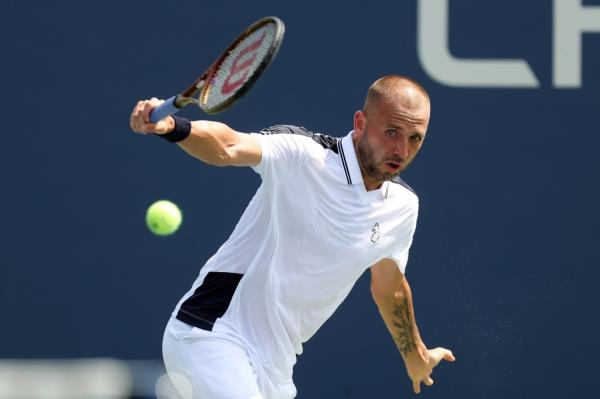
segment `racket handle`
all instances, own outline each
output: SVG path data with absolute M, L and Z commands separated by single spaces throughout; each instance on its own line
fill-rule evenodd
M 150 115 L 150 122 L 155 123 L 161 120 L 166 117 L 175 114 L 181 109 L 174 104 L 178 96 L 173 96 L 157 107 L 153 109 Z

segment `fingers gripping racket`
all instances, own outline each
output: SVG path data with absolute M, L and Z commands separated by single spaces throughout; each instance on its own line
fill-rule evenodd
M 190 104 L 197 104 L 205 113 L 214 114 L 221 112 L 233 104 L 246 93 L 274 58 L 282 42 L 285 28 L 283 22 L 276 17 L 266 17 L 254 23 L 235 39 L 220 57 L 193 83 L 181 93 L 168 99 L 162 104 L 154 109 L 150 116 L 150 121 L 154 123 L 170 115 L 177 113 L 181 108 Z

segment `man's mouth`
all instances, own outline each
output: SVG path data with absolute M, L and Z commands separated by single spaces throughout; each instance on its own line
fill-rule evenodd
M 399 171 L 401 166 L 401 164 L 396 162 L 386 162 L 385 164 L 386 166 L 386 170 L 387 168 L 390 173 L 395 173 Z

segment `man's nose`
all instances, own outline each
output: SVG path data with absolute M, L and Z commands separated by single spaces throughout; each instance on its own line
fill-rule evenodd
M 408 149 L 409 145 L 408 140 L 406 137 L 403 136 L 397 140 L 395 144 L 394 153 L 395 156 L 402 158 L 402 160 L 406 160 L 408 157 Z

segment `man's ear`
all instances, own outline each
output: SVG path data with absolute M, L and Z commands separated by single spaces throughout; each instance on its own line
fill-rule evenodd
M 364 112 L 359 110 L 355 112 L 354 117 L 354 131 L 358 134 L 356 135 L 360 136 L 364 130 L 366 122 L 366 116 Z

